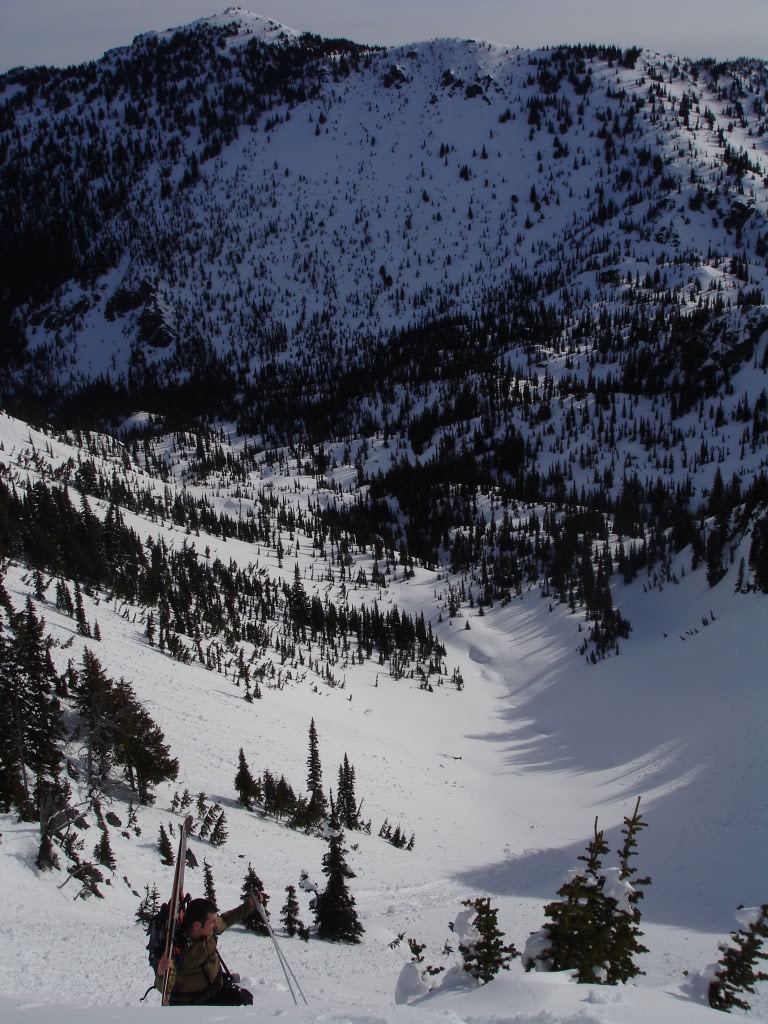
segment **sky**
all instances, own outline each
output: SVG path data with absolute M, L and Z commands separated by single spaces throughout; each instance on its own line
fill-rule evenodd
M 420 41 L 440 36 L 479 38 L 507 45 L 529 47 L 566 42 L 606 42 L 624 46 L 638 44 L 681 56 L 726 58 L 742 55 L 768 57 L 768 12 L 765 0 L 646 0 L 631 4 L 607 0 L 478 0 L 390 0 L 385 4 L 369 4 L 354 0 L 253 0 L 243 6 L 297 29 L 369 43 L 391 44 Z M 227 0 L 134 0 L 129 5 L 122 0 L 0 0 L 0 72 L 22 64 L 67 65 L 97 58 L 106 50 L 130 42 L 135 35 L 148 30 L 161 30 L 224 10 Z

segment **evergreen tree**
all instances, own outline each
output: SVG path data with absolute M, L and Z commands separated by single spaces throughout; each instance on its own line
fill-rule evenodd
M 296 888 L 292 885 L 288 885 L 285 890 L 286 894 L 286 900 L 281 910 L 281 919 L 286 933 L 289 937 L 293 937 L 304 924 L 299 917 L 299 913 L 300 909 L 296 895 Z
M 73 705 L 80 715 L 81 725 L 72 738 L 83 738 L 82 761 L 86 782 L 91 793 L 102 791 L 114 761 L 114 744 L 116 731 L 120 730 L 121 722 L 115 716 L 116 711 L 112 680 L 108 678 L 97 658 L 89 648 L 84 649 L 81 671 L 74 678 L 72 701 Z
M 161 823 L 159 831 L 159 837 L 157 842 L 157 846 L 160 853 L 162 863 L 169 866 L 173 866 L 175 862 L 175 857 L 172 845 L 164 827 Z
M 343 834 L 337 822 L 331 820 L 328 838 L 329 848 L 323 859 L 323 871 L 328 879 L 325 890 L 317 895 L 315 903 L 315 918 L 318 936 L 329 941 L 342 941 L 350 943 L 358 943 L 364 930 L 358 919 L 354 899 L 345 882 L 349 872 L 345 858 L 346 851 L 343 845 Z
M 350 830 L 355 830 L 359 828 L 359 818 L 355 790 L 355 769 L 350 765 L 346 752 L 343 761 L 339 768 L 338 784 L 336 806 L 336 811 L 340 824 Z
M 318 737 L 313 717 L 309 729 L 309 751 L 307 761 L 307 790 L 310 794 L 308 809 L 309 828 L 317 824 L 323 819 L 327 809 L 327 805 L 322 786 L 322 768 L 319 754 Z
M 244 755 L 242 746 L 239 751 L 238 768 L 234 782 L 240 804 L 248 811 L 253 810 L 253 801 L 258 799 L 260 790 L 252 776 Z
M 94 858 L 95 862 L 114 871 L 116 867 L 116 863 L 111 846 L 108 832 L 105 828 L 99 841 L 94 848 Z
M 508 970 L 512 960 L 520 955 L 513 943 L 506 945 L 502 942 L 505 934 L 498 928 L 497 919 L 498 909 L 490 907 L 490 897 L 462 900 L 463 905 L 475 909 L 476 915 L 472 923 L 481 937 L 470 945 L 459 944 L 459 950 L 462 954 L 464 970 L 484 984 L 493 979 L 501 969 Z
M 708 999 L 710 1007 L 728 1012 L 734 1007 L 747 1011 L 751 1005 L 737 993 L 754 993 L 754 985 L 759 981 L 768 981 L 768 972 L 754 970 L 758 962 L 768 960 L 768 952 L 763 951 L 762 946 L 768 936 L 768 903 L 753 909 L 743 915 L 746 922 L 730 935 L 734 945 L 728 946 L 724 943 L 719 946 L 722 953 L 716 972 L 716 978 L 709 984 Z
M 587 846 L 587 853 L 578 858 L 585 862 L 585 868 L 572 870 L 558 893 L 561 899 L 544 907 L 549 920 L 538 934 L 532 935 L 526 946 L 525 967 L 529 971 L 537 960 L 552 970 L 574 970 L 580 982 L 616 984 L 642 973 L 634 962 L 634 956 L 647 950 L 639 941 L 640 912 L 637 905 L 643 894 L 637 887 L 650 884 L 650 878 L 636 879 L 633 886 L 628 879 L 637 872 L 630 864 L 630 858 L 635 856 L 636 836 L 646 825 L 639 812 L 639 799 L 631 816 L 624 819 L 624 842 L 619 852 L 619 867 L 604 869 L 601 860 L 608 851 L 603 832 L 598 830 L 596 818 L 593 838 Z
M 241 894 L 241 899 L 245 900 L 249 895 L 263 893 L 263 882 L 258 876 L 250 863 L 244 879 Z M 268 936 L 269 932 L 258 910 L 254 909 L 243 921 L 243 925 L 248 929 L 258 934 Z M 266 914 L 270 896 L 264 893 L 262 905 Z
M 0 619 L 0 711 L 4 725 L 0 732 L 0 812 L 10 813 L 14 807 L 21 807 L 25 800 L 25 793 L 24 766 L 23 756 L 25 735 L 17 726 L 17 718 L 16 705 L 20 700 L 14 678 L 13 654 L 11 644 L 4 634 L 2 619 Z
M 218 815 L 214 805 L 211 805 L 207 810 L 201 824 L 200 829 L 198 834 L 200 839 L 207 839 L 211 831 L 215 824 Z
M 145 804 L 154 802 L 152 787 L 163 782 L 176 780 L 179 768 L 178 760 L 172 757 L 163 732 L 137 700 L 132 687 L 121 678 L 114 686 L 114 719 L 121 726 L 116 730 L 114 749 L 116 763 L 122 765 L 131 788 L 137 792 L 140 802 Z
M 206 859 L 204 859 L 204 894 L 205 898 L 211 901 L 214 905 L 218 906 L 215 889 L 212 867 Z
M 70 617 L 74 617 L 74 605 L 71 594 L 63 577 L 57 580 L 55 605 L 58 610 L 63 611 Z
M 147 927 L 152 919 L 160 908 L 160 899 L 157 887 L 153 882 L 152 890 L 147 883 L 145 886 L 145 894 L 138 907 L 135 914 L 135 921 Z
M 0 801 L 8 807 L 12 801 L 26 820 L 34 820 L 39 814 L 32 795 L 40 779 L 58 781 L 61 765 L 61 754 L 57 744 L 63 735 L 63 715 L 53 689 L 57 677 L 50 655 L 52 639 L 44 633 L 45 622 L 37 617 L 32 600 L 27 598 L 25 610 L 18 614 L 6 603 L 12 637 L 0 639 L 0 718 L 5 723 L 2 732 L 7 734 L 0 743 Z M 30 778 L 30 769 L 37 782 Z
M 631 978 L 644 973 L 634 962 L 634 957 L 649 950 L 638 941 L 642 934 L 639 927 L 641 915 L 638 904 L 645 894 L 639 887 L 650 885 L 650 877 L 632 878 L 638 870 L 630 865 L 630 858 L 636 856 L 637 836 L 647 825 L 639 811 L 640 801 L 638 796 L 632 817 L 624 817 L 622 833 L 625 838 L 622 846 L 618 852 L 619 860 L 618 882 L 625 883 L 616 892 L 616 905 L 614 909 L 607 980 L 610 984 L 625 982 Z M 630 878 L 632 885 L 627 885 Z
M 90 630 L 85 613 L 79 582 L 75 582 L 75 618 L 78 632 L 82 637 L 90 638 Z
M 559 901 L 548 904 L 545 908 L 545 915 L 551 919 L 543 928 L 547 946 L 539 957 L 552 971 L 575 970 L 580 982 L 597 982 L 604 979 L 608 957 L 610 919 L 601 894 L 601 876 L 602 858 L 609 851 L 603 832 L 598 830 L 595 818 L 593 839 L 587 844 L 587 854 L 579 857 L 586 865 L 585 869 L 575 869 L 569 872 L 565 882 L 558 891 Z
M 228 838 L 227 823 L 225 813 L 226 812 L 222 811 L 217 818 L 212 833 L 211 831 L 210 840 L 211 845 L 218 847 L 224 845 Z

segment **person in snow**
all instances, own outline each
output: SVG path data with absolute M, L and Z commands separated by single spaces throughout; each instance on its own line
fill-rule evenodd
M 159 962 L 154 986 L 162 992 L 165 973 L 170 970 L 169 987 L 169 1005 L 253 1005 L 253 996 L 249 991 L 234 984 L 233 978 L 222 964 L 217 947 L 218 936 L 227 928 L 244 920 L 263 899 L 260 895 L 250 895 L 241 906 L 219 915 L 215 903 L 203 898 L 193 899 L 187 906 L 181 928 L 179 947 L 171 956 L 163 955 Z

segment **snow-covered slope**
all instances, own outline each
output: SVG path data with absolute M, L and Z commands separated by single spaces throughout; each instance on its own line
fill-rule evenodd
M 0 861 L 7 926 L 0 937 L 0 1014 L 15 1021 L 133 1019 L 150 977 L 136 907 L 154 883 L 164 899 L 172 876 L 157 854 L 158 831 L 182 821 L 176 797 L 186 789 L 225 810 L 230 838 L 219 848 L 196 838 L 189 888 L 201 892 L 203 859 L 211 865 L 221 908 L 236 905 L 250 863 L 271 895 L 273 919 L 303 869 L 320 881 L 325 840 L 239 806 L 234 781 L 240 747 L 256 775 L 268 770 L 303 793 L 310 720 L 316 721 L 326 789 L 333 789 L 346 754 L 371 832 L 347 832 L 353 892 L 366 935 L 358 947 L 280 937 L 311 1004 L 294 1010 L 270 941 L 233 928 L 221 948 L 256 996 L 255 1011 L 303 1022 L 512 1021 L 522 1024 L 673 1024 L 713 1020 L 701 975 L 734 925 L 735 907 L 765 902 L 766 771 L 768 344 L 765 296 L 768 192 L 764 61 L 717 65 L 601 46 L 528 52 L 445 38 L 386 51 L 308 36 L 237 8 L 179 30 L 148 34 L 82 68 L 18 70 L 0 78 L 3 290 L 0 299 L 7 340 L 1 367 L 9 401 L 47 429 L 0 412 L 0 510 L 0 544 L 11 607 L 43 615 L 56 671 L 79 670 L 88 649 L 111 679 L 125 678 L 179 760 L 179 775 L 133 816 L 128 782 L 116 778 L 97 809 L 85 789 L 71 693 L 64 700 L 72 805 L 84 811 L 81 856 L 89 860 L 106 827 L 116 862 L 95 896 L 84 900 L 62 849 L 58 870 L 38 871 L 39 827 L 8 813 L 0 818 Z M 426 963 L 456 965 L 454 921 L 464 899 L 489 895 L 508 939 L 521 949 L 599 823 L 614 854 L 638 796 L 648 827 L 639 837 L 638 870 L 653 877 L 642 904 L 646 975 L 618 988 L 574 985 L 567 975 L 525 975 L 519 966 L 479 990 L 448 969 L 427 997 L 394 1002 L 409 937 L 426 944 Z M 406 616 L 429 634 L 412 645 L 389 642 Z M 415 839 L 413 850 L 397 849 L 377 834 L 385 821 Z M 83 623 L 57 597 L 81 589 Z M 314 617 L 296 618 L 293 587 L 305 593 Z M 752 1019 L 768 1019 L 766 995 L 756 995 Z M 51 517 L 55 506 L 75 524 L 70 536 Z M 363 623 L 387 621 L 384 640 Z
M 21 72 L 4 76 L 8 178 L 8 252 L 21 278 L 42 230 L 52 240 L 50 269 L 38 249 L 37 282 L 12 280 L 13 321 L 45 372 L 70 385 L 102 375 L 137 386 L 198 369 L 204 351 L 222 358 L 241 390 L 264 361 L 295 359 L 317 374 L 329 348 L 354 353 L 391 330 L 440 316 L 503 310 L 510 284 L 524 274 L 541 301 L 564 313 L 577 337 L 590 338 L 589 318 L 635 304 L 656 312 L 666 294 L 690 313 L 708 296 L 755 314 L 766 279 L 759 239 L 766 235 L 765 65 L 758 61 L 723 66 L 602 47 L 525 51 L 462 40 L 440 40 L 384 51 L 302 35 L 236 8 L 177 31 L 142 36 L 96 63 L 55 76 Z M 745 335 L 744 318 L 733 313 L 729 348 Z
M 36 871 L 37 826 L 3 817 L 2 855 L 7 926 L 0 941 L 0 984 L 11 1019 L 28 1022 L 55 1011 L 86 1020 L 95 1012 L 120 1020 L 149 983 L 142 930 L 133 918 L 145 885 L 168 889 L 172 869 L 160 865 L 155 843 L 160 825 L 181 820 L 169 807 L 174 791 L 203 792 L 226 811 L 230 838 L 223 848 L 192 840 L 201 868 L 187 873 L 191 891 L 201 891 L 203 858 L 212 865 L 220 906 L 236 905 L 248 863 L 253 865 L 279 911 L 285 885 L 297 885 L 302 868 L 318 878 L 325 843 L 237 807 L 233 780 L 240 746 L 254 770 L 281 773 L 300 791 L 305 777 L 309 721 L 315 718 L 326 785 L 332 787 L 344 753 L 355 767 L 357 792 L 373 834 L 347 833 L 353 892 L 366 933 L 359 947 L 280 939 L 311 1005 L 293 1012 L 270 941 L 235 929 L 222 939 L 225 955 L 256 993 L 257 1012 L 281 1013 L 291 1020 L 395 1020 L 407 1013 L 535 1022 L 673 1022 L 712 1019 L 712 1013 L 684 993 L 684 972 L 697 972 L 717 958 L 717 943 L 732 928 L 735 905 L 764 899 L 766 705 L 758 682 L 768 657 L 765 596 L 734 593 L 735 565 L 713 591 L 699 570 L 660 590 L 637 582 L 623 591 L 634 629 L 621 657 L 592 665 L 575 656 L 574 616 L 565 605 L 552 607 L 537 587 L 480 614 L 466 604 L 453 619 L 445 614 L 449 576 L 417 568 L 412 579 L 390 578 L 384 588 L 356 587 L 347 591 L 349 604 L 374 601 L 425 616 L 446 648 L 445 662 L 464 677 L 462 691 L 446 682 L 429 692 L 374 662 L 346 660 L 342 686 L 325 683 L 316 645 L 308 644 L 286 660 L 273 653 L 278 679 L 262 684 L 262 699 L 247 703 L 233 673 L 234 651 L 221 673 L 174 660 L 146 641 L 144 612 L 95 593 L 83 596 L 88 623 L 99 625 L 101 640 L 85 639 L 53 604 L 53 580 L 36 607 L 45 618 L 59 671 L 92 649 L 110 677 L 127 677 L 181 762 L 178 784 L 159 786 L 156 804 L 138 809 L 139 836 L 127 827 L 127 793 L 116 787 L 109 805 L 123 824 L 109 830 L 117 866 L 101 889 L 105 899 L 73 900 L 77 884 L 62 871 Z M 478 991 L 455 991 L 450 981 L 412 1010 L 394 1007 L 395 983 L 408 952 L 388 946 L 400 932 L 427 944 L 426 961 L 450 966 L 456 956 L 440 954 L 462 899 L 489 894 L 504 932 L 519 948 L 543 920 L 543 909 L 587 843 L 596 814 L 613 847 L 638 795 L 649 826 L 640 838 L 638 866 L 654 878 L 642 907 L 647 954 L 640 959 L 647 976 L 619 990 L 569 985 L 565 977 L 525 976 L 516 960 L 509 975 Z M 297 564 L 308 593 L 340 594 L 340 582 L 327 580 L 331 563 L 312 548 L 312 536 L 284 533 L 284 569 L 273 549 L 190 534 L 166 521 L 131 515 L 128 522 L 143 536 L 162 537 L 170 550 L 193 542 L 197 551 L 290 579 Z M 6 479 L 49 478 L 79 452 L 63 440 L 3 416 L 0 423 Z M 254 492 L 267 485 L 305 505 L 314 481 L 291 470 L 281 479 L 266 470 L 250 478 Z M 11 564 L 4 580 L 14 606 L 21 607 L 35 580 L 26 568 Z M 416 837 L 413 851 L 397 850 L 375 835 L 385 817 Z M 373 554 L 357 551 L 353 561 L 371 572 Z M 86 857 L 101 831 L 83 832 Z M 90 439 L 90 455 L 101 465 L 97 439 Z M 123 464 L 118 447 L 107 465 Z M 100 518 L 107 504 L 91 501 Z M 227 504 L 218 486 L 210 497 Z

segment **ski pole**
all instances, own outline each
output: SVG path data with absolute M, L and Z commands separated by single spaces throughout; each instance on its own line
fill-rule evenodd
M 289 975 L 293 980 L 299 993 L 303 1000 L 305 1005 L 307 1005 L 307 1001 L 293 971 L 279 946 L 273 930 L 270 926 L 265 910 L 260 900 L 257 904 L 258 911 L 268 931 L 274 945 L 277 956 L 280 963 L 290 992 L 296 1005 L 298 1004 Z

